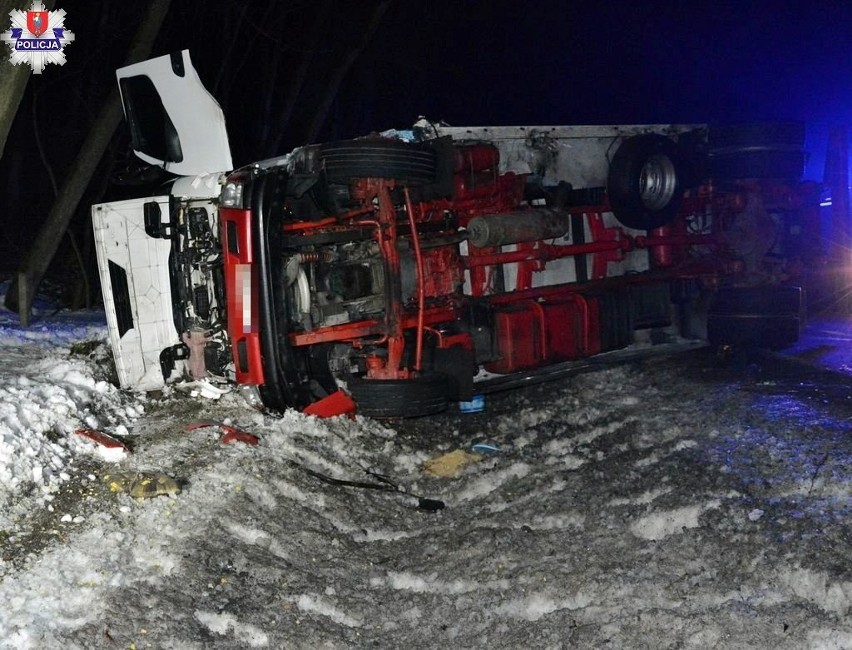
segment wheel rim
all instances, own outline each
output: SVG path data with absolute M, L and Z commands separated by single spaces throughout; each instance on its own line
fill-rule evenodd
M 640 194 L 643 205 L 646 209 L 654 211 L 661 210 L 668 205 L 675 193 L 677 179 L 674 164 L 668 156 L 659 154 L 649 157 L 645 162 L 640 173 Z

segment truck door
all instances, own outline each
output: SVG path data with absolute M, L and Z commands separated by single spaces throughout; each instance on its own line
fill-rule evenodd
M 233 168 L 224 116 L 220 106 L 205 88 L 192 64 L 188 50 L 178 52 L 117 69 L 117 76 L 125 116 L 130 128 L 134 152 L 141 159 L 176 175 L 190 176 L 229 171 Z

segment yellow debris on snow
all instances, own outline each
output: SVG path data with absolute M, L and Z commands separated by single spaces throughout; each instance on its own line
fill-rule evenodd
M 122 473 L 111 473 L 103 476 L 103 480 L 112 492 L 116 493 L 121 492 L 126 493 L 135 498 L 147 498 L 161 496 L 174 496 L 181 492 L 180 486 L 176 480 L 162 473 L 148 472 L 124 472 Z
M 424 470 L 429 473 L 442 478 L 449 478 L 454 477 L 465 467 L 481 460 L 482 456 L 478 454 L 470 453 L 463 450 L 456 450 L 428 460 L 424 464 Z

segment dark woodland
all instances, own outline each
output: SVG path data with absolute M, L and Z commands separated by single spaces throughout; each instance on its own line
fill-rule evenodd
M 85 141 L 100 120 L 117 118 L 106 108 L 115 92 L 114 70 L 127 62 L 141 23 L 156 4 L 165 12 L 149 48 L 151 57 L 188 48 L 203 81 L 221 105 L 227 118 L 233 158 L 237 166 L 281 154 L 300 144 L 359 136 L 379 129 L 408 127 L 421 115 L 455 124 L 556 124 L 733 121 L 761 119 L 806 119 L 809 129 L 810 175 L 821 174 L 820 135 L 829 125 L 848 122 L 852 103 L 852 62 L 843 54 L 850 32 L 852 10 L 829 3 L 756 2 L 743 6 L 692 7 L 688 2 L 673 10 L 668 3 L 580 5 L 549 0 L 543 3 L 392 0 L 353 3 L 330 0 L 138 0 L 118 3 L 105 0 L 62 0 L 45 4 L 66 10 L 66 25 L 77 39 L 66 48 L 67 64 L 29 77 L 0 159 L 0 187 L 6 207 L 0 215 L 0 271 L 10 275 L 24 265 L 64 183 L 75 183 L 67 230 L 60 219 L 52 229 L 63 231 L 55 254 L 45 274 L 66 288 L 68 301 L 79 307 L 97 302 L 98 292 L 88 213 L 92 203 L 139 194 L 140 186 L 127 184 L 137 170 L 124 122 L 106 126 L 104 145 L 85 180 L 72 177 Z

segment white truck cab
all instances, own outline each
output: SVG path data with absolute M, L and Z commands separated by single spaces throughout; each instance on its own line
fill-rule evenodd
M 221 306 L 212 283 L 206 280 L 215 264 L 214 240 L 218 240 L 216 205 L 224 175 L 233 168 L 224 116 L 220 107 L 203 85 L 186 50 L 121 68 L 116 73 L 125 116 L 129 125 L 134 153 L 142 160 L 178 176 L 161 195 L 94 205 L 91 211 L 110 338 L 121 386 L 141 391 L 162 388 L 169 377 L 182 375 L 190 356 L 180 351 L 185 327 L 193 332 L 209 327 Z M 177 271 L 183 267 L 190 279 L 182 279 Z

